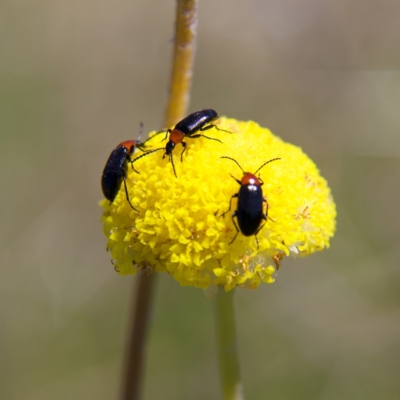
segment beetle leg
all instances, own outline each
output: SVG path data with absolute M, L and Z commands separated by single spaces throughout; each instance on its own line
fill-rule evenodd
M 136 147 L 140 150 L 144 152 L 146 152 L 146 146 L 144 141 L 144 143 L 140 142 L 138 142 L 137 144 L 136 142 Z
M 266 222 L 265 222 L 261 225 L 260 225 L 256 232 L 254 234 L 256 240 L 257 246 L 257 250 L 259 250 L 259 241 L 257 237 L 257 235 L 261 229 L 265 226 Z M 264 213 L 262 216 L 262 219 L 266 221 L 267 219 L 267 217 Z
M 217 125 L 211 124 L 209 125 L 208 125 L 199 129 L 201 130 L 199 131 L 203 131 L 213 128 L 213 127 L 220 131 L 227 132 L 227 133 L 231 133 L 233 132 L 229 131 L 219 128 Z
M 221 143 L 224 143 L 220 140 L 215 138 L 212 138 L 202 134 L 197 134 L 195 135 L 191 135 L 188 137 L 195 138 L 204 137 L 208 139 L 217 141 Z
M 129 158 L 128 159 L 131 164 L 132 168 L 136 173 L 140 174 L 140 172 L 135 169 L 133 165 L 133 161 L 135 160 L 131 160 L 133 159 L 129 156 Z
M 152 136 L 146 140 L 146 143 L 149 139 L 150 140 L 154 137 L 160 134 L 165 133 L 166 135 L 164 139 L 162 140 L 166 140 L 168 136 L 169 133 L 171 133 L 171 129 L 165 129 L 157 132 Z
M 224 217 L 227 213 L 231 211 L 232 201 L 233 198 L 237 198 L 238 197 L 238 193 L 235 194 L 231 197 L 230 202 L 229 209 L 225 212 L 222 214 L 221 213 L 221 217 Z M 236 215 L 236 212 L 233 213 Z
M 260 225 L 254 235 L 257 235 L 261 229 L 265 226 L 266 222 L 265 222 L 261 225 Z M 264 214 L 263 217 L 264 221 L 266 218 L 264 218 L 265 216 Z
M 264 216 L 262 218 L 265 220 L 269 219 L 270 220 L 273 222 L 275 222 L 275 220 L 274 220 L 268 216 L 269 205 L 266 198 L 264 196 L 263 198 L 263 202 L 267 203 L 266 204 L 266 213 L 262 215 Z
M 167 139 L 169 134 L 171 133 L 171 129 L 165 129 L 167 130 L 162 130 L 157 132 L 152 136 L 150 136 L 152 137 L 146 140 L 146 141 L 151 139 L 157 135 L 162 134 L 160 133 L 165 133 L 165 138 L 162 140 L 166 140 Z
M 172 132 L 171 129 L 169 129 L 165 131 L 166 134 L 164 139 L 162 140 L 166 140 L 168 137 L 168 135 Z
M 140 174 L 140 172 L 135 169 L 133 165 L 133 161 L 129 161 L 131 162 L 132 169 L 137 173 Z
M 232 221 L 236 229 L 236 233 L 234 237 L 230 243 L 228 244 L 232 244 L 235 240 L 238 235 L 239 231 L 239 229 L 234 219 L 236 216 L 237 218 L 236 210 L 232 215 Z
M 125 191 L 127 200 L 132 209 L 138 212 L 139 212 L 131 203 L 130 201 L 128 192 L 127 187 L 125 174 L 124 173 L 123 178 Z
M 181 162 L 183 162 L 183 154 L 186 150 L 186 143 L 182 141 L 183 151 L 182 149 L 181 158 Z

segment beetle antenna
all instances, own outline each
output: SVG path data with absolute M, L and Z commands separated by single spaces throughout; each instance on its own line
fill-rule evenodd
M 139 141 L 140 141 L 143 130 L 143 123 L 141 122 L 140 121 L 139 132 L 137 137 Z
M 150 154 L 160 150 L 164 150 L 164 147 L 160 148 L 158 148 L 156 149 L 150 150 L 141 155 L 133 160 L 131 164 L 132 164 L 141 158 L 146 156 Z
M 226 156 L 221 156 L 223 157 L 219 157 L 222 158 L 229 159 L 236 163 L 242 171 L 244 175 L 246 173 L 240 165 L 236 160 L 230 157 Z
M 272 159 L 266 162 L 260 166 L 257 170 L 258 171 L 255 171 L 253 175 L 256 175 L 257 173 L 258 172 L 267 164 L 274 161 L 279 160 L 281 160 L 281 158 L 276 158 Z

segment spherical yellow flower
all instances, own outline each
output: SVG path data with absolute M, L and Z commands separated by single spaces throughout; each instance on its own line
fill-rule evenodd
M 227 291 L 235 287 L 256 288 L 261 282 L 270 283 L 275 281 L 274 274 L 285 256 L 305 256 L 329 246 L 329 239 L 334 235 L 336 210 L 329 188 L 313 162 L 298 147 L 284 142 L 269 131 L 252 121 L 244 122 L 221 117 L 217 122 L 219 128 L 232 133 L 211 128 L 204 133 L 209 137 L 219 139 L 222 143 L 202 137 L 198 138 L 184 138 L 187 146 L 181 163 L 180 156 L 183 148 L 179 143 L 172 152 L 177 178 L 168 157 L 163 158 L 163 150 L 144 156 L 134 164 L 141 174 L 137 174 L 129 165 L 127 183 L 130 199 L 137 212 L 130 207 L 122 187 L 112 204 L 105 199 L 100 203 L 103 210 L 102 222 L 115 268 L 121 274 L 133 274 L 139 270 L 166 272 L 174 277 L 180 284 L 206 288 L 211 285 L 224 286 Z M 231 175 L 240 181 L 244 173 L 235 162 L 220 157 L 233 157 L 246 172 L 254 173 L 262 164 L 274 158 L 281 158 L 264 166 L 257 174 L 263 182 L 262 191 L 267 200 L 264 210 L 269 212 L 267 220 L 262 222 L 257 236 L 245 236 L 240 232 L 232 243 L 236 230 L 231 217 L 237 206 L 237 198 L 232 199 L 232 211 L 227 213 L 232 196 L 239 192 L 240 186 Z M 153 135 L 145 144 L 149 149 L 165 147 L 165 135 Z M 144 154 L 138 151 L 133 158 Z

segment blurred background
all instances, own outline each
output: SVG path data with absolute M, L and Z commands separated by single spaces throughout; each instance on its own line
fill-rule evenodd
M 284 139 L 299 146 L 314 159 L 331 186 L 338 210 L 338 229 L 330 249 L 305 259 L 285 260 L 274 285 L 263 285 L 256 291 L 238 290 L 236 295 L 238 332 L 246 399 L 400 399 L 400 213 L 398 209 L 400 166 L 400 47 L 399 2 L 391 0 L 340 1 L 302 0 L 222 0 L 212 2 L 200 1 L 198 47 L 190 111 L 213 107 L 221 115 L 256 121 Z M 100 176 L 110 152 L 121 141 L 135 138 L 141 121 L 147 131 L 162 128 L 170 71 L 175 1 L 79 0 L 5 0 L 0 3 L 0 199 L 2 220 L 0 234 L 1 279 L 0 284 L 0 400 L 117 399 L 134 278 L 118 276 L 113 270 L 100 224 Z M 159 276 L 149 343 L 144 400 L 219 398 L 219 386 L 211 302 L 206 300 L 201 290 L 181 287 L 168 276 Z

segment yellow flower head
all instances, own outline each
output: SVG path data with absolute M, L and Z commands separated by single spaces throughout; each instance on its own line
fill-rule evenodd
M 261 282 L 274 283 L 274 274 L 285 256 L 305 256 L 329 246 L 329 238 L 334 235 L 336 210 L 329 188 L 313 162 L 297 147 L 284 142 L 266 129 L 251 121 L 244 122 L 222 117 L 217 121 L 220 131 L 214 127 L 204 132 L 208 137 L 218 139 L 223 143 L 203 137 L 197 138 L 184 137 L 187 147 L 181 163 L 180 156 L 183 148 L 179 143 L 172 152 L 177 178 L 168 157 L 163 158 L 163 151 L 158 151 L 143 157 L 133 165 L 141 174 L 135 173 L 129 164 L 127 182 L 131 203 L 139 212 L 134 211 L 127 201 L 123 185 L 114 201 L 102 200 L 101 206 L 104 210 L 102 223 L 115 268 L 120 274 L 134 274 L 138 270 L 166 272 L 174 277 L 180 284 L 206 288 L 212 285 L 223 285 L 227 291 L 235 287 L 256 288 Z M 237 198 L 232 198 L 232 210 L 227 213 L 231 199 L 241 187 L 233 177 L 240 181 L 244 173 L 234 161 L 222 157 L 234 158 L 246 172 L 254 173 L 265 162 L 275 158 L 281 158 L 265 165 L 256 175 L 263 183 L 262 192 L 267 201 L 263 204 L 267 219 L 262 221 L 257 235 L 245 236 L 240 232 L 232 243 L 237 231 L 231 216 L 237 207 Z M 165 134 L 151 135 L 146 143 L 147 149 L 165 147 Z M 144 153 L 137 152 L 132 158 L 138 157 Z

